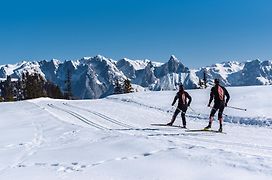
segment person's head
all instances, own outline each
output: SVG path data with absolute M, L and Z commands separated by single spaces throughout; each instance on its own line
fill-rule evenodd
M 219 79 L 217 78 L 215 79 L 214 80 L 215 85 L 219 85 Z
M 179 85 L 179 90 L 182 91 L 184 90 L 184 88 L 182 84 Z

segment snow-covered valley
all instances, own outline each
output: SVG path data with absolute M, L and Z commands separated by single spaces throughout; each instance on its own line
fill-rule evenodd
M 171 104 L 176 92 L 170 91 L 143 92 L 109 96 L 103 99 L 70 101 L 64 100 L 55 100 L 46 98 L 10 103 L 0 103 L 1 114 L 0 119 L 0 179 L 41 180 L 67 179 L 71 180 L 104 179 L 143 179 L 148 180 L 190 179 L 248 179 L 272 179 L 272 110 L 272 86 L 249 86 L 247 87 L 228 87 L 231 97 L 230 106 L 246 108 L 248 111 L 241 111 L 229 108 L 225 109 L 223 133 L 199 132 L 189 132 L 184 129 L 173 127 L 152 126 L 151 124 L 169 122 L 175 108 Z M 201 129 L 207 125 L 210 110 L 207 106 L 210 88 L 206 89 L 188 90 L 193 99 L 191 107 L 187 112 L 187 128 L 192 129 Z M 212 129 L 218 130 L 218 123 L 215 119 Z M 178 126 L 182 121 L 179 115 L 175 123 Z

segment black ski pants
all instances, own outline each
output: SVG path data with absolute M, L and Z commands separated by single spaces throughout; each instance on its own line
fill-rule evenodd
M 183 126 L 186 126 L 186 119 L 185 114 L 187 110 L 187 106 L 180 106 L 182 107 L 178 107 L 175 111 L 172 118 L 172 122 L 174 122 L 177 116 L 180 112 L 181 111 L 182 111 L 181 114 Z
M 210 113 L 210 117 L 214 117 L 214 116 L 217 111 L 218 110 L 219 110 L 218 115 L 218 119 L 221 119 L 222 117 L 225 106 L 225 103 L 223 102 L 219 102 L 221 103 L 215 103 Z

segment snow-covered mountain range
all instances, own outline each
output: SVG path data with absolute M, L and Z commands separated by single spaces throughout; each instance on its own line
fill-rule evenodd
M 35 73 L 39 73 L 46 79 L 58 85 L 64 90 L 68 69 L 72 74 L 72 89 L 74 96 L 81 99 L 94 98 L 101 98 L 113 93 L 114 89 L 114 83 L 116 79 L 120 80 L 121 82 L 128 78 L 130 79 L 132 83 L 150 90 L 171 90 L 176 89 L 177 85 L 181 83 L 188 89 L 199 88 L 199 79 L 203 79 L 204 73 L 206 71 L 208 84 L 211 86 L 214 78 L 220 78 L 223 85 L 228 86 L 268 85 L 272 84 L 272 61 L 265 61 L 255 60 L 244 62 L 243 63 L 234 61 L 220 63 L 198 69 L 190 69 L 174 56 L 172 55 L 166 63 L 161 63 L 148 60 L 132 60 L 125 58 L 117 61 L 100 55 L 93 57 L 85 57 L 79 60 L 61 62 L 61 61 L 54 59 L 50 61 L 35 61 L 33 62 L 23 61 L 19 63 L 11 65 L 0 65 L 0 78 L 5 78 L 9 75 L 13 78 L 20 78 L 23 72 Z

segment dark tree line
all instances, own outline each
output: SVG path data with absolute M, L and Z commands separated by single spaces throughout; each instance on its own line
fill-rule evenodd
M 115 80 L 114 89 L 114 94 L 118 94 L 129 93 L 133 92 L 133 87 L 132 89 L 131 83 L 129 79 L 127 79 L 122 83 L 120 83 L 118 79 Z
M 1 82 L 0 85 L 1 97 L 1 101 L 12 101 L 14 100 L 14 96 L 13 95 L 14 91 L 12 83 L 11 78 L 9 75 L 6 80 L 6 81 Z
M 65 99 L 71 100 L 72 98 L 73 100 L 72 89 L 72 74 L 70 70 L 68 70 L 66 76 L 65 85 L 66 87 L 64 95 Z
M 199 83 L 198 84 L 200 88 L 205 88 L 206 90 L 207 86 L 207 73 L 205 70 L 203 73 L 203 79 L 200 79 L 199 77 Z
M 72 73 L 68 69 L 66 76 L 64 92 L 61 91 L 60 87 L 56 85 L 51 82 L 45 80 L 40 74 L 36 73 L 31 74 L 27 72 L 28 73 L 23 73 L 21 79 L 17 80 L 12 80 L 10 76 L 7 76 L 7 79 L 3 81 L 0 81 L 0 101 L 15 101 L 31 99 L 42 97 L 48 97 L 58 99 L 74 99 L 72 92 Z M 114 86 L 114 94 L 130 93 L 134 91 L 132 87 L 129 78 L 120 83 L 119 80 L 116 80 Z
M 27 73 L 22 74 L 22 78 L 18 80 L 14 81 L 12 81 L 10 76 L 7 76 L 7 80 L 0 82 L 0 89 L 1 101 L 10 101 L 23 100 L 36 98 L 43 97 L 48 97 L 52 98 L 63 99 L 64 97 L 63 93 L 62 92 L 58 86 L 48 81 L 47 81 L 39 74 L 37 73 L 31 74 Z

